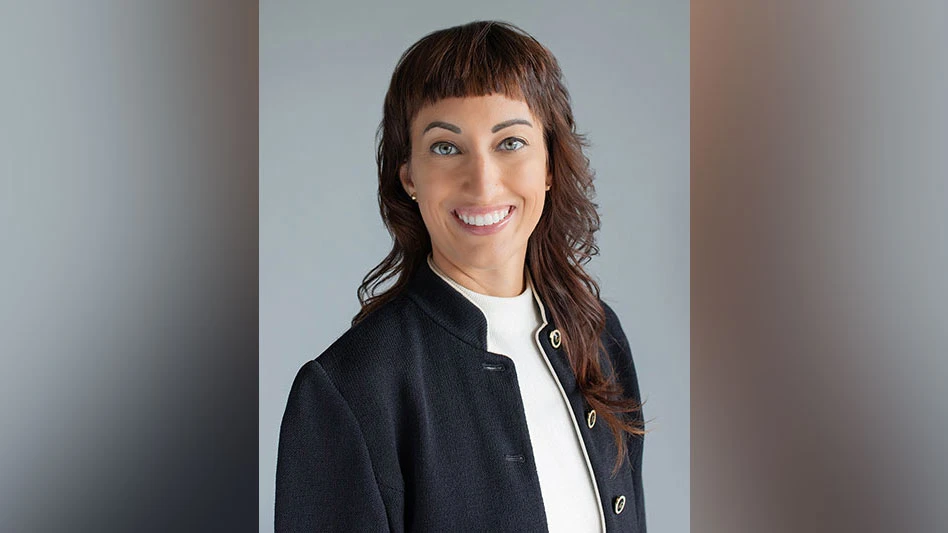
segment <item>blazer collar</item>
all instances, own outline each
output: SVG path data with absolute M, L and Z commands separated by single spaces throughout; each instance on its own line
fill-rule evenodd
M 480 309 L 431 270 L 427 261 L 423 261 L 410 281 L 406 289 L 407 296 L 438 324 L 463 341 L 483 351 L 487 351 L 487 321 Z
M 424 261 L 407 285 L 405 294 L 436 322 L 456 337 L 478 349 L 487 351 L 487 319 L 479 308 L 432 270 L 428 261 Z M 541 315 L 541 344 L 544 349 L 550 349 L 547 335 L 556 328 L 547 313 L 533 282 L 532 276 L 527 275 L 527 281 L 530 285 Z

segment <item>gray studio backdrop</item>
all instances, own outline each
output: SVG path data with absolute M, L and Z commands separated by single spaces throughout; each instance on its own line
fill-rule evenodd
M 388 80 L 400 53 L 429 31 L 479 19 L 501 19 L 519 25 L 551 49 L 561 63 L 572 98 L 577 125 L 593 142 L 588 154 L 597 173 L 596 187 L 602 216 L 601 253 L 589 266 L 601 283 L 603 297 L 618 312 L 634 352 L 650 426 L 643 466 L 649 527 L 652 531 L 681 532 L 689 531 L 689 399 L 689 4 L 683 1 L 594 3 L 547 2 L 541 7 L 514 2 L 479 2 L 461 6 L 422 2 L 384 4 L 299 2 L 262 2 L 260 8 L 260 383 L 260 530 L 272 530 L 275 468 L 279 426 L 292 380 L 301 365 L 318 355 L 347 328 L 358 307 L 355 291 L 365 273 L 383 257 L 391 243 L 377 212 L 374 137 Z

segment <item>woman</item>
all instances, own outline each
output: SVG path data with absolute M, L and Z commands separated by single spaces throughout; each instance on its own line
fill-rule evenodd
M 643 426 L 638 385 L 630 349 L 615 313 L 598 298 L 598 286 L 582 267 L 597 251 L 593 237 L 599 226 L 590 171 L 557 62 L 550 52 L 522 30 L 502 22 L 476 22 L 431 33 L 402 54 L 385 99 L 377 156 L 380 212 L 395 241 L 389 255 L 367 275 L 358 293 L 362 307 L 350 330 L 299 372 L 291 390 L 281 429 L 277 471 L 276 524 L 277 531 L 646 531 L 641 471 Z

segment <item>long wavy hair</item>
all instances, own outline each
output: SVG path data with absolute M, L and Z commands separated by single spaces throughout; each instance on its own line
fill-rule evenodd
M 624 394 L 614 375 L 606 375 L 598 360 L 606 321 L 597 283 L 583 267 L 599 251 L 594 238 L 601 224 L 594 198 L 593 172 L 583 150 L 588 145 L 585 136 L 576 131 L 568 92 L 563 82 L 561 70 L 554 56 L 534 38 L 513 24 L 494 21 L 479 21 L 430 33 L 410 47 L 397 62 L 384 102 L 383 117 L 377 132 L 378 200 L 382 218 L 393 239 L 392 249 L 384 259 L 366 275 L 357 292 L 362 308 L 353 320 L 354 324 L 401 293 L 414 274 L 425 262 L 431 250 L 431 241 L 416 203 L 406 194 L 399 180 L 399 167 L 410 158 L 410 124 L 422 107 L 446 98 L 499 94 L 524 101 L 543 124 L 552 184 L 539 221 L 528 242 L 526 261 L 537 292 L 552 320 L 562 332 L 562 344 L 586 401 L 609 426 L 614 435 L 618 453 L 613 474 L 619 470 L 626 452 L 626 435 L 644 435 L 640 404 Z

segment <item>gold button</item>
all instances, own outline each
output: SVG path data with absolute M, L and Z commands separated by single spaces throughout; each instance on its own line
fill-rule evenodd
M 595 426 L 597 417 L 595 409 L 591 409 L 587 414 L 586 420 L 588 428 L 592 428 Z
M 614 510 L 615 514 L 620 514 L 624 509 L 626 501 L 626 497 L 623 495 L 621 495 L 614 500 Z
M 553 348 L 558 349 L 561 345 L 561 334 L 558 329 L 554 329 L 550 334 L 550 341 Z

